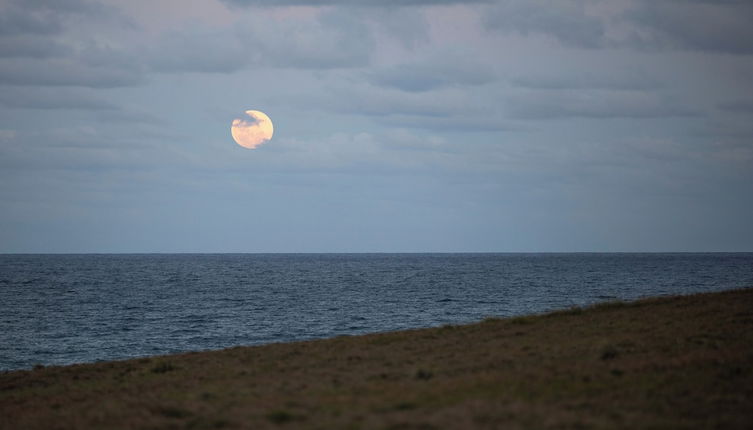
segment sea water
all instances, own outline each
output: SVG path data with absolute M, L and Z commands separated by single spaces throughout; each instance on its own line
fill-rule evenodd
M 319 338 L 473 322 L 491 316 L 504 317 L 586 305 L 606 300 L 630 300 L 647 296 L 696 293 L 753 286 L 753 253 L 671 254 L 576 254 L 171 254 L 137 255 L 0 255 L 0 370 L 28 368 L 36 364 L 55 365 L 127 358 L 150 355 Z

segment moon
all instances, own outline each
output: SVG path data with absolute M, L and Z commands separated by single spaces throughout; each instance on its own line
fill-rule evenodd
M 248 118 L 237 118 L 232 121 L 231 132 L 233 138 L 237 144 L 245 148 L 254 149 L 271 139 L 274 133 L 274 129 L 272 121 L 265 113 L 255 110 L 248 110 L 244 112 Z

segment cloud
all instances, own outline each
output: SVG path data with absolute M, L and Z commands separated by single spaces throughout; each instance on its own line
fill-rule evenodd
M 483 21 L 487 28 L 503 32 L 514 32 L 526 36 L 530 34 L 543 34 L 554 38 L 563 44 L 573 46 L 585 48 L 593 48 L 602 47 L 605 42 L 605 26 L 599 18 L 587 14 L 583 2 L 562 0 L 542 2 L 533 2 L 525 0 L 511 0 L 495 3 L 484 16 Z
M 26 58 L 0 61 L 0 82 L 10 85 L 63 86 L 77 86 L 95 88 L 112 88 L 137 85 L 143 83 L 145 79 L 140 70 L 136 69 L 105 65 L 100 66 L 90 65 L 72 58 L 39 60 Z
M 16 134 L 15 130 L 5 129 L 0 129 L 0 141 L 8 141 L 14 138 L 15 138 Z
M 112 109 L 105 109 L 97 110 L 95 117 L 97 122 L 117 124 L 120 123 L 128 125 L 143 124 L 158 125 L 163 127 L 166 125 L 166 121 L 159 117 L 149 113 L 137 110 L 122 108 L 118 108 Z
M 0 58 L 9 58 L 13 57 L 28 58 L 44 58 L 64 56 L 72 52 L 72 49 L 56 41 L 46 37 L 41 37 L 37 35 L 16 36 L 9 37 L 0 37 Z
M 21 1 L 10 1 L 0 9 L 0 82 L 6 85 L 38 86 L 78 86 L 96 88 L 109 88 L 135 85 L 143 82 L 139 62 L 110 40 L 99 33 L 99 26 L 113 28 L 123 24 L 128 20 L 116 9 L 104 4 L 80 0 L 45 1 L 39 0 Z M 90 37 L 92 32 L 98 37 Z
M 522 132 L 527 130 L 526 126 L 514 121 L 499 112 L 494 111 L 483 113 L 458 111 L 451 115 L 440 117 L 420 116 L 400 114 L 377 118 L 378 122 L 383 125 L 393 127 L 401 127 L 413 129 L 422 129 L 437 132 L 460 132 L 464 133 L 487 132 Z
M 391 89 L 359 85 L 332 85 L 324 89 L 328 95 L 327 104 L 321 106 L 333 112 L 345 114 L 381 117 L 385 116 L 404 115 L 431 117 L 447 117 L 457 110 L 457 106 L 464 102 L 458 98 L 458 93 L 451 93 L 434 94 L 430 96 L 420 93 L 414 93 Z M 311 103 L 316 102 L 306 97 Z
M 384 143 L 387 148 L 399 150 L 437 151 L 446 151 L 449 145 L 446 139 L 442 137 L 433 135 L 426 136 L 417 134 L 405 129 L 395 129 L 390 131 L 387 135 Z
M 364 23 L 373 25 L 380 34 L 391 39 L 396 40 L 404 47 L 411 49 L 415 49 L 419 46 L 425 46 L 430 42 L 429 31 L 429 25 L 423 9 L 417 7 L 409 8 L 404 7 L 400 8 L 361 8 L 353 9 L 349 11 L 355 19 L 363 21 Z
M 0 36 L 27 34 L 53 35 L 62 33 L 66 27 L 66 20 L 81 18 L 85 20 L 97 19 L 111 23 L 115 20 L 121 24 L 129 21 L 116 7 L 96 1 L 78 0 L 8 0 L 5 5 L 0 5 Z
M 400 64 L 375 70 L 367 75 L 372 83 L 379 86 L 394 88 L 409 92 L 423 92 L 452 86 L 481 85 L 492 82 L 496 79 L 492 68 L 482 63 L 455 55 L 445 55 L 440 60 L 436 58 L 421 62 Z
M 732 101 L 724 102 L 717 104 L 718 108 L 724 111 L 735 113 L 741 113 L 748 114 L 753 113 L 753 100 L 736 100 Z
M 646 49 L 667 49 L 716 52 L 735 54 L 753 54 L 753 28 L 750 24 L 753 20 L 753 3 L 746 1 L 735 2 L 701 1 L 675 1 L 641 1 L 624 13 L 621 18 L 636 27 L 625 41 L 630 46 Z
M 37 34 L 48 35 L 60 33 L 62 30 L 62 25 L 58 16 L 48 11 L 34 11 L 34 9 L 20 2 L 11 2 L 0 10 L 0 37 L 28 34 Z
M 253 6 L 335 6 L 358 6 L 381 7 L 420 6 L 445 5 L 482 3 L 487 3 L 492 0 L 221 0 L 225 3 L 234 6 L 248 7 Z
M 713 115 L 705 121 L 695 123 L 689 131 L 689 135 L 694 138 L 700 138 L 700 140 L 717 146 L 724 145 L 739 145 L 753 148 L 753 122 L 751 122 L 749 117 L 753 110 L 748 110 L 733 111 L 734 115 L 730 115 L 723 111 L 721 115 Z M 736 105 L 734 109 L 739 109 Z
M 36 88 L 0 87 L 0 104 L 8 108 L 25 109 L 67 109 L 94 110 L 118 110 L 117 106 L 96 96 L 89 91 L 84 91 L 84 89 L 56 88 Z
M 590 91 L 534 91 L 510 96 L 507 100 L 507 110 L 513 118 L 538 120 L 545 119 L 578 118 L 653 118 L 697 116 L 701 113 L 694 109 L 672 103 L 653 93 L 632 91 L 610 91 L 592 90 Z
M 0 164 L 6 172 L 12 175 L 12 171 L 29 172 L 54 171 L 87 172 L 96 171 L 103 172 L 102 177 L 106 177 L 115 170 L 124 169 L 131 171 L 148 170 L 156 171 L 162 168 L 185 164 L 186 158 L 176 145 L 167 142 L 164 138 L 138 138 L 131 134 L 116 133 L 104 124 L 94 123 L 90 125 L 70 125 L 37 130 L 17 130 L 9 139 L 0 139 Z
M 492 82 L 488 84 L 467 86 L 456 85 L 437 88 L 428 92 L 406 91 L 388 86 L 369 85 L 358 79 L 350 78 L 344 70 L 330 79 L 310 83 L 315 87 L 297 93 L 293 92 L 277 95 L 288 103 L 303 106 L 317 106 L 317 110 L 326 115 L 333 113 L 346 117 L 343 121 L 347 123 L 353 121 L 354 117 L 363 117 L 382 127 L 398 127 L 402 128 L 450 131 L 519 131 L 528 127 L 519 123 L 515 123 L 505 116 L 500 104 L 505 89 L 504 85 Z
M 323 69 L 330 68 L 363 66 L 367 64 L 375 47 L 375 43 L 368 28 L 341 11 L 333 11 L 320 14 L 316 19 L 302 20 L 267 21 L 257 23 L 249 32 L 241 35 L 249 42 L 259 47 L 257 62 L 279 67 Z
M 248 65 L 253 59 L 250 49 L 246 49 L 237 35 L 231 32 L 215 30 L 193 26 L 182 31 L 163 35 L 157 44 L 149 47 L 148 62 L 153 70 L 160 72 L 176 73 L 183 72 L 219 73 L 230 73 L 241 69 Z
M 111 7 L 100 2 L 87 0 L 11 0 L 11 4 L 19 5 L 30 10 L 41 12 L 67 13 L 90 14 L 99 14 L 108 13 L 113 10 Z
M 269 67 L 278 68 L 311 69 L 347 68 L 366 65 L 374 48 L 374 43 L 368 28 L 336 11 L 307 16 L 282 18 L 256 14 L 245 15 L 238 25 L 218 30 L 206 27 L 190 26 L 163 36 L 158 43 L 149 47 L 148 62 L 152 69 L 159 72 L 177 73 L 184 72 L 217 73 L 230 73 L 249 68 Z
M 582 89 L 629 90 L 648 90 L 662 88 L 663 84 L 655 78 L 642 71 L 628 70 L 622 68 L 617 70 L 604 70 L 600 72 L 586 69 L 568 71 L 558 70 L 552 73 L 535 72 L 522 76 L 515 77 L 511 81 L 515 86 L 523 88 L 555 90 Z
M 473 169 L 473 163 L 467 163 L 468 159 L 475 157 L 477 148 L 450 141 L 431 132 L 418 132 L 406 129 L 393 129 L 374 132 L 338 132 L 317 138 L 276 140 L 265 147 L 265 160 L 258 159 L 259 165 L 253 168 L 278 172 L 282 170 L 292 172 L 311 171 L 347 173 L 362 175 L 391 177 L 395 174 L 420 175 L 441 168 L 456 170 Z
M 42 58 L 61 55 L 65 50 L 62 44 L 55 39 L 63 30 L 62 20 L 58 15 L 49 11 L 39 11 L 29 5 L 18 2 L 12 2 L 0 7 L 0 58 L 17 57 L 23 57 Z
M 532 2 L 521 0 L 496 2 L 482 18 L 486 28 L 507 33 L 514 33 L 526 36 L 539 34 L 549 36 L 564 45 L 582 48 L 629 48 L 643 50 L 681 50 L 744 54 L 753 53 L 753 3 L 744 1 L 669 0 L 665 1 L 638 0 L 622 3 L 614 3 L 612 8 L 599 6 L 595 1 L 571 0 L 540 2 Z

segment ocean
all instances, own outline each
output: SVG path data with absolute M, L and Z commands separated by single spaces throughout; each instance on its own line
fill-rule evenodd
M 542 312 L 612 300 L 633 300 L 641 297 L 706 292 L 753 286 L 753 253 L 545 254 L 470 254 L 127 254 L 57 255 L 0 255 L 0 370 L 25 369 L 37 364 L 57 365 L 129 358 L 152 355 L 348 335 L 473 322 L 488 317 L 503 317 Z

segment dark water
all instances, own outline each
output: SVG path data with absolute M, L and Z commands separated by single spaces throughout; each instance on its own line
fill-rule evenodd
M 254 344 L 470 322 L 489 316 L 511 316 L 616 299 L 633 299 L 644 296 L 679 294 L 753 286 L 753 254 L 415 254 L 125 255 L 0 255 L 0 370 L 27 368 L 35 364 L 64 364 Z

